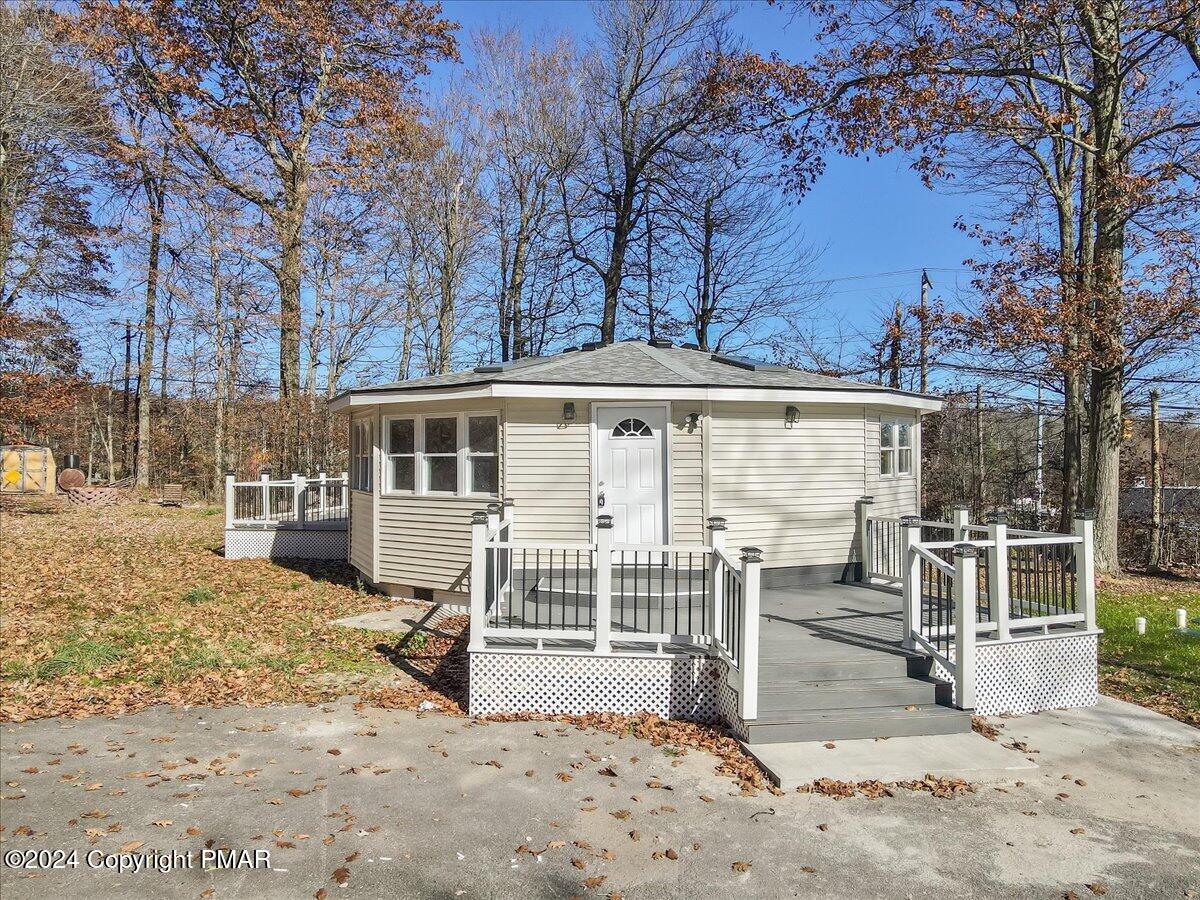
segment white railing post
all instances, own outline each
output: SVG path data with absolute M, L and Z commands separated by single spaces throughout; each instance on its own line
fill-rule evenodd
M 612 535 L 613 521 L 611 515 L 599 515 L 596 522 L 596 601 L 595 652 L 599 654 L 611 654 L 612 549 Z
M 957 504 L 952 511 L 952 523 L 954 527 L 954 534 L 952 539 L 959 542 L 970 541 L 970 532 L 968 527 L 970 523 L 970 509 L 968 505 L 964 504 Z
M 483 511 L 477 511 L 472 514 L 471 525 L 470 612 L 470 631 L 468 651 L 481 651 L 485 649 L 484 631 L 487 618 L 486 600 L 487 588 L 486 565 L 486 537 L 488 526 L 488 513 Z
M 760 572 L 763 552 L 757 547 L 743 547 L 741 551 L 743 600 L 742 605 L 741 644 L 738 650 L 738 665 L 741 675 L 740 710 L 743 721 L 757 719 L 760 612 Z
M 714 550 L 710 555 L 708 571 L 708 592 L 712 605 L 712 613 L 710 617 L 713 647 L 723 638 L 723 597 L 724 579 L 721 574 L 723 563 L 717 551 L 725 549 L 726 539 L 726 518 L 719 516 L 712 516 L 707 519 L 707 526 L 709 537 L 709 546 Z
M 1074 545 L 1077 591 L 1078 600 L 1084 616 L 1084 627 L 1090 631 L 1096 630 L 1096 607 L 1093 516 L 1090 511 L 1081 511 L 1076 514 L 1073 531 L 1081 540 Z
M 988 591 L 989 605 L 997 627 L 997 639 L 1004 642 L 1010 638 L 1010 593 L 1008 559 L 1009 555 L 1006 516 L 1003 511 L 995 511 L 987 517 L 988 539 L 993 545 L 987 548 L 988 572 Z
M 260 473 L 261 490 L 262 500 L 262 521 L 270 521 L 270 492 L 269 483 L 271 472 L 269 468 Z
M 327 477 L 325 472 L 318 472 L 318 514 L 322 522 L 326 517 L 326 483 Z
M 349 516 L 349 483 L 348 472 L 344 471 L 341 474 L 341 505 L 344 515 Z
M 493 532 L 497 532 L 497 540 L 499 540 L 498 529 L 501 518 L 501 505 L 498 503 L 489 503 L 486 510 L 488 520 L 487 525 L 489 533 Z
M 872 569 L 871 523 L 870 514 L 873 503 L 873 496 L 863 496 L 856 503 L 857 532 L 860 550 L 859 559 L 858 581 L 862 583 L 869 583 Z
M 225 474 L 225 527 L 227 530 L 232 528 L 235 520 L 235 508 L 236 496 L 235 477 L 234 472 L 230 471 Z
M 958 708 L 966 710 L 973 709 L 975 705 L 975 655 L 977 588 L 977 564 L 978 548 L 971 544 L 959 543 L 953 549 L 955 571 L 953 589 L 954 602 L 955 656 L 954 660 L 955 702 Z
M 920 542 L 921 533 L 920 516 L 909 515 L 900 517 L 901 542 L 902 554 L 900 575 L 902 582 L 902 646 L 906 649 L 913 649 L 917 646 L 912 635 L 919 630 L 922 595 L 922 564 L 921 557 L 913 551 L 912 547 Z
M 307 477 L 293 472 L 293 506 L 295 513 L 297 527 L 303 529 L 306 521 L 307 485 Z

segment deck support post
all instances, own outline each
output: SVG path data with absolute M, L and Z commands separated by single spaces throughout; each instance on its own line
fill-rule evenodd
M 264 470 L 260 475 L 262 506 L 262 517 L 264 521 L 270 521 L 270 490 L 269 486 L 270 476 L 270 470 Z
M 1081 540 L 1074 545 L 1075 555 L 1075 569 L 1078 599 L 1084 619 L 1084 628 L 1089 631 L 1097 630 L 1096 608 L 1093 515 L 1091 511 L 1080 511 L 1075 515 L 1073 531 Z
M 872 559 L 870 514 L 873 503 L 873 496 L 866 495 L 856 501 L 857 534 L 860 548 L 858 574 L 857 581 L 861 583 L 869 583 L 873 563 Z
M 611 654 L 612 550 L 612 538 L 613 520 L 611 515 L 606 514 L 597 516 L 596 525 L 596 606 L 595 638 L 594 652 L 598 654 Z
M 908 515 L 900 518 L 902 556 L 901 561 L 902 607 L 902 648 L 910 650 L 915 649 L 916 645 L 912 635 L 919 631 L 922 596 L 922 566 L 921 557 L 913 551 L 912 547 L 920 542 L 921 533 L 920 516 Z
M 970 520 L 970 507 L 966 504 L 958 504 L 953 508 L 952 515 L 952 523 L 954 527 L 954 531 L 953 540 L 960 542 L 970 541 L 970 532 L 969 528 Z
M 343 471 L 340 476 L 341 480 L 341 506 L 345 516 L 349 518 L 349 480 L 347 471 Z
M 740 707 L 741 718 L 748 721 L 757 719 L 760 615 L 760 582 L 762 551 L 756 547 L 742 547 L 741 551 L 743 598 L 742 609 L 743 621 L 740 628 L 741 642 L 738 652 L 738 663 L 741 674 Z
M 975 707 L 975 656 L 977 589 L 977 565 L 978 547 L 967 543 L 958 543 L 953 549 L 953 555 L 955 571 L 953 589 L 954 607 L 955 655 L 954 661 L 955 705 L 960 709 L 969 710 Z
M 708 543 L 714 552 L 710 554 L 707 576 L 708 580 L 708 595 L 712 604 L 712 612 L 710 617 L 712 641 L 714 645 L 723 638 L 723 596 L 724 578 L 720 575 L 723 563 L 715 550 L 724 550 L 726 543 L 726 518 L 719 516 L 712 516 L 707 519 Z
M 225 529 L 229 530 L 233 528 L 233 524 L 235 520 L 235 476 L 233 472 L 227 472 L 225 475 L 224 489 L 225 511 Z
M 322 471 L 318 473 L 318 498 L 317 509 L 319 518 L 323 521 L 326 519 L 326 483 L 327 477 L 325 472 Z
M 470 631 L 468 651 L 481 651 L 485 649 L 484 630 L 486 626 L 487 574 L 486 546 L 488 526 L 488 513 L 484 511 L 477 511 L 472 514 L 471 523 L 470 613 Z
M 993 544 L 987 548 L 988 572 L 988 596 L 991 615 L 997 625 L 997 640 L 1006 641 L 1010 639 L 1010 591 L 1008 561 L 1009 557 L 1006 516 L 1003 511 L 996 511 L 987 516 L 988 540 Z
M 301 529 L 305 528 L 306 516 L 306 506 L 307 498 L 306 494 L 307 484 L 306 477 L 294 472 L 292 477 L 293 485 L 293 507 L 295 514 L 296 526 Z

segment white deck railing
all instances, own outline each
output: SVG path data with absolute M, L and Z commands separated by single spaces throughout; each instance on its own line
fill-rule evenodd
M 1092 521 L 1089 515 L 1077 517 L 1072 535 L 1008 528 L 1003 514 L 992 515 L 986 525 L 970 524 L 966 507 L 957 508 L 952 522 L 924 520 L 916 516 L 877 518 L 870 515 L 870 497 L 858 503 L 862 581 L 880 580 L 901 585 L 903 601 L 902 637 L 904 647 L 925 652 L 954 677 L 956 705 L 965 709 L 974 708 L 975 649 L 979 642 L 1006 643 L 1036 634 L 1096 630 Z M 900 550 L 893 549 L 893 531 Z
M 568 650 L 608 656 L 616 643 L 630 649 L 648 648 L 662 654 L 665 644 L 696 646 L 726 661 L 730 684 L 738 691 L 741 718 L 755 719 L 757 709 L 760 550 L 745 547 L 737 561 L 724 550 L 725 520 L 715 516 L 709 520 L 709 544 L 624 544 L 612 542 L 612 517 L 598 516 L 594 542 L 515 541 L 515 512 L 511 504 L 494 504 L 472 516 L 470 651 L 519 647 L 536 652 Z
M 310 478 L 295 473 L 287 479 L 272 480 L 268 473 L 253 481 L 236 481 L 232 474 L 226 475 L 225 494 L 225 526 L 227 530 L 245 528 L 345 529 L 348 519 L 349 501 L 348 480 L 346 472 L 336 476 L 319 473 Z

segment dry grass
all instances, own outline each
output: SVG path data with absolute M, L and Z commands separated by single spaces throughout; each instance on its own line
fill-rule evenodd
M 366 684 L 391 683 L 396 670 L 379 646 L 380 635 L 329 625 L 332 619 L 380 608 L 388 601 L 365 591 L 347 565 L 302 562 L 226 561 L 220 554 L 224 523 L 217 509 L 164 509 L 140 502 L 103 510 L 78 509 L 45 500 L 0 508 L 2 579 L 0 583 L 0 675 L 4 679 L 0 718 L 14 721 L 38 716 L 128 712 L 159 702 L 206 704 L 312 701 L 330 698 Z

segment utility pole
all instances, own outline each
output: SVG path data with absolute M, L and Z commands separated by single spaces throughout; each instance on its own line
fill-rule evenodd
M 1044 501 L 1044 416 L 1042 402 L 1042 387 L 1039 382 L 1037 392 L 1037 405 L 1036 414 L 1037 418 L 1036 461 L 1036 480 L 1035 478 L 1037 527 L 1040 528 Z
M 919 366 L 920 370 L 919 390 L 923 393 L 927 392 L 928 386 L 928 295 L 931 283 L 925 270 L 922 270 L 920 294 Z
M 976 386 L 976 445 L 975 450 L 976 498 L 976 513 L 981 516 L 984 506 L 984 435 L 983 412 L 983 390 L 981 384 Z
M 895 305 L 894 318 L 891 329 L 891 336 L 889 360 L 890 378 L 890 387 L 898 390 L 901 386 L 901 336 L 903 325 L 901 301 L 897 300 Z
M 1162 562 L 1161 546 L 1162 512 L 1162 469 L 1159 406 L 1160 392 L 1156 389 L 1150 391 L 1151 429 L 1150 455 L 1151 467 L 1150 489 L 1151 493 L 1151 522 L 1150 529 L 1148 567 L 1152 570 L 1160 569 Z
M 121 441 L 122 447 L 122 463 L 127 475 L 129 468 L 130 401 L 132 356 L 131 352 L 132 332 L 130 321 L 125 320 L 125 351 L 124 384 L 122 408 L 123 429 Z

